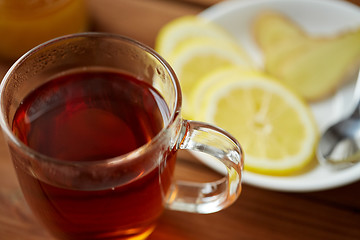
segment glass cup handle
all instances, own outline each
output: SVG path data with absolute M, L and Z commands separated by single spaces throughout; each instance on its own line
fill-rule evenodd
M 189 212 L 200 213 L 213 213 L 225 208 L 234 202 L 240 194 L 241 190 L 241 175 L 243 167 L 243 155 L 242 150 L 238 142 L 230 134 L 219 128 L 208 124 L 195 121 L 183 120 L 183 125 L 180 131 L 181 135 L 178 141 L 178 149 L 194 150 L 208 154 L 216 158 L 219 162 L 223 164 L 226 169 L 227 174 L 219 180 L 213 182 L 199 183 L 179 180 L 174 182 L 170 189 L 166 203 L 166 207 L 170 209 Z

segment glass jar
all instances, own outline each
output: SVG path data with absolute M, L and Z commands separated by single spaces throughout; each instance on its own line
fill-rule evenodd
M 19 57 L 24 53 L 39 44 L 55 37 L 72 33 L 81 32 L 86 30 L 88 26 L 88 19 L 86 5 L 84 0 L 0 0 L 0 57 L 10 60 L 13 60 Z

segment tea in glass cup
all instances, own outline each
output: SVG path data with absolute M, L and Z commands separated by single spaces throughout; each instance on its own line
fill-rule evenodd
M 197 213 L 209 213 L 218 211 L 232 204 L 241 193 L 241 175 L 243 163 L 243 155 L 239 143 L 228 133 L 214 126 L 194 121 L 188 121 L 181 118 L 181 92 L 177 78 L 168 63 L 149 47 L 123 36 L 103 33 L 83 33 L 60 37 L 40 45 L 23 56 L 11 67 L 1 83 L 0 92 L 0 121 L 23 193 L 33 212 L 58 239 L 145 239 L 153 230 L 164 208 Z M 218 158 L 229 173 L 218 181 L 201 183 L 175 181 L 173 177 L 177 153 L 181 148 L 204 152 Z

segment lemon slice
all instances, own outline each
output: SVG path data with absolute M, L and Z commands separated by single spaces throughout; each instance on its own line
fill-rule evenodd
M 204 103 L 204 98 L 203 98 L 199 96 L 204 96 L 204 94 L 216 84 L 219 82 L 224 81 L 235 76 L 236 75 L 240 75 L 244 73 L 244 71 L 248 70 L 247 67 L 237 66 L 236 67 L 232 66 L 224 66 L 226 67 L 221 67 L 214 70 L 207 74 L 202 78 L 194 85 L 193 90 L 191 93 L 190 99 L 192 106 L 191 105 L 192 109 L 193 112 L 197 111 L 202 108 L 202 106 L 207 103 Z
M 200 103 L 195 112 L 195 118 L 215 124 L 227 130 L 237 138 L 244 149 L 245 155 L 245 169 L 259 173 L 280 175 L 291 174 L 298 170 L 302 169 L 313 159 L 318 136 L 318 131 L 312 113 L 309 108 L 300 98 L 277 81 L 266 75 L 256 71 L 242 70 L 235 68 L 225 68 L 204 78 L 194 92 L 193 100 Z M 216 81 L 216 76 L 221 76 Z M 212 83 L 210 87 L 208 81 Z
M 201 37 L 199 38 L 207 38 L 233 42 L 235 41 L 233 37 L 226 30 L 214 23 L 197 16 L 190 15 L 177 18 L 168 23 L 161 28 L 157 36 L 155 43 L 155 50 L 162 56 L 166 59 L 170 56 L 176 47 L 180 44 L 185 40 Z
M 247 54 L 236 44 L 232 44 L 226 41 L 215 40 L 204 38 L 197 38 L 195 39 L 184 40 L 173 53 L 169 58 L 169 62 L 178 76 L 183 95 L 183 116 L 186 118 L 193 118 L 192 104 L 190 100 L 194 87 L 201 78 L 210 72 L 218 68 L 229 66 L 240 66 L 249 69 L 253 68 L 251 61 Z

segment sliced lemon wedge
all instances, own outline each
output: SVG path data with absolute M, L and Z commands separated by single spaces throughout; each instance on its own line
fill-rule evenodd
M 168 61 L 175 71 L 181 85 L 183 96 L 183 104 L 182 116 L 188 119 L 193 119 L 192 104 L 190 97 L 195 84 L 205 75 L 216 68 L 233 65 L 242 66 L 249 68 L 253 68 L 253 64 L 250 58 L 233 36 L 220 26 L 212 22 L 197 16 L 184 16 L 171 21 L 161 28 L 156 39 L 155 46 L 155 50 Z
M 174 19 L 162 27 L 158 33 L 155 43 L 155 50 L 162 56 L 166 59 L 170 56 L 177 47 L 184 41 L 195 38 L 203 38 L 216 39 L 224 41 L 235 41 L 233 37 L 223 28 L 212 22 L 195 15 L 189 15 Z
M 194 116 L 198 120 L 207 121 L 223 128 L 228 131 L 237 138 L 244 149 L 245 155 L 245 169 L 251 171 L 264 174 L 281 175 L 292 174 L 308 165 L 313 160 L 318 137 L 318 130 L 313 116 L 308 106 L 295 94 L 276 80 L 269 76 L 253 70 L 245 70 L 234 67 L 228 67 L 219 70 L 203 78 L 196 87 L 192 100 L 197 103 Z
M 240 66 L 249 69 L 253 68 L 251 61 L 246 53 L 236 44 L 232 44 L 226 41 L 214 40 L 206 38 L 199 38 L 195 39 L 190 39 L 182 42 L 182 43 L 173 53 L 169 58 L 169 62 L 178 76 L 183 94 L 183 115 L 185 118 L 192 119 L 193 115 L 192 103 L 189 102 L 194 88 L 198 81 L 210 72 L 218 68 L 230 66 Z

